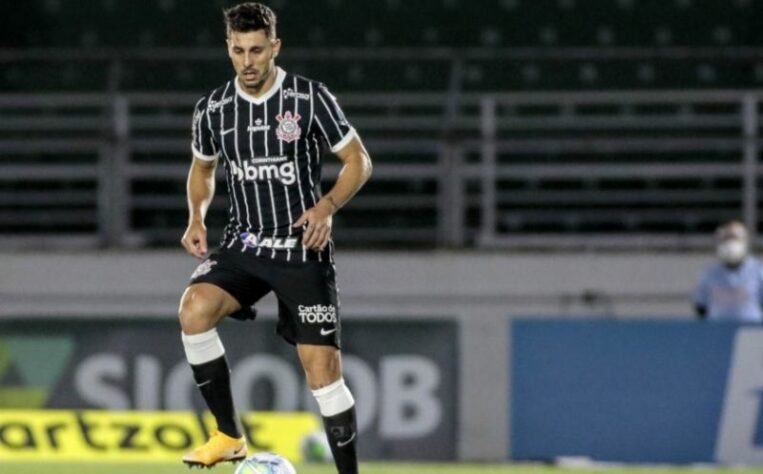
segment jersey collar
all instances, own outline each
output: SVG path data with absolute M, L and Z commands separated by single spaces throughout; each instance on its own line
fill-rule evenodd
M 243 90 L 240 85 L 237 77 L 234 78 L 235 87 L 238 95 L 248 101 L 256 105 L 261 105 L 274 95 L 281 87 L 286 75 L 285 71 L 279 67 L 276 67 L 277 73 L 276 80 L 268 91 L 260 97 L 255 97 Z

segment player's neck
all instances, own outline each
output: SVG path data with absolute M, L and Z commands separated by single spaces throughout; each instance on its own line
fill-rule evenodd
M 238 84 L 240 88 L 248 94 L 256 98 L 260 97 L 267 93 L 274 85 L 278 76 L 276 67 L 272 67 L 267 78 L 257 88 L 253 87 L 248 87 L 242 82 L 240 77 L 237 77 Z

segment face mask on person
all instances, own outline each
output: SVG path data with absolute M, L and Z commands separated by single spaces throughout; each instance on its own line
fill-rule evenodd
M 724 264 L 731 265 L 739 265 L 747 254 L 747 244 L 745 240 L 741 239 L 728 239 L 719 243 L 717 247 L 717 256 Z

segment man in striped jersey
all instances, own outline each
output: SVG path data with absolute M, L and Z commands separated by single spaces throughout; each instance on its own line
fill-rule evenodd
M 228 51 L 237 77 L 204 96 L 196 105 L 193 121 L 193 159 L 187 185 L 190 219 L 182 243 L 188 252 L 204 261 L 197 268 L 181 300 L 179 312 L 184 349 L 199 388 L 218 425 L 207 443 L 182 457 L 187 464 L 209 467 L 223 461 L 235 461 L 246 457 L 246 444 L 232 402 L 228 363 L 215 327 L 226 315 L 242 319 L 254 319 L 253 304 L 272 290 L 279 300 L 278 334 L 296 347 L 310 387 L 318 403 L 339 474 L 357 473 L 355 403 L 342 378 L 340 351 L 340 327 L 331 235 L 332 217 L 355 194 L 371 175 L 371 161 L 358 135 L 346 119 L 334 96 L 320 83 L 286 72 L 274 64 L 282 44 L 276 36 L 276 16 L 266 5 L 248 2 L 225 11 Z M 222 161 L 230 197 L 229 219 L 220 248 L 207 257 L 207 239 L 204 218 L 213 196 L 215 166 Z M 323 147 L 329 148 L 343 164 L 334 187 L 323 195 L 320 186 Z

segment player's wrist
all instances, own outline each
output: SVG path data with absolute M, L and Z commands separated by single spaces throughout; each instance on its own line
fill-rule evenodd
M 329 214 L 333 215 L 338 209 L 339 208 L 336 204 L 332 197 L 327 195 L 323 197 L 318 201 L 318 205 L 322 204 L 329 210 Z

